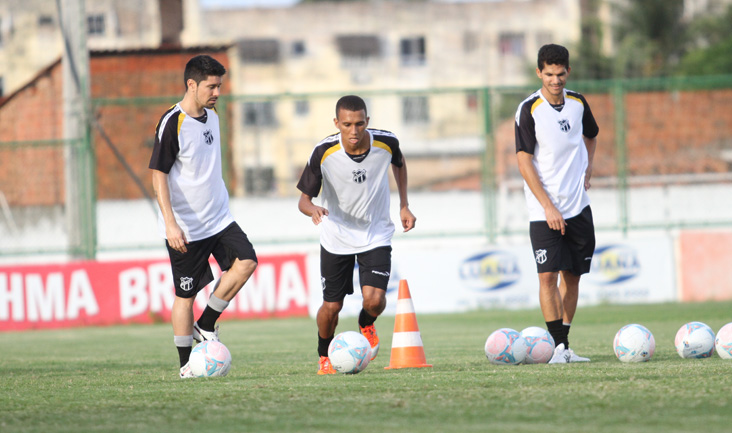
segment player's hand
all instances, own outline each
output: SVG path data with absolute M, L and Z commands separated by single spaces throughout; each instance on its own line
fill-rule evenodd
M 319 225 L 329 214 L 328 210 L 322 207 L 317 206 L 316 205 L 312 214 L 312 220 L 315 225 Z
M 179 252 L 183 253 L 187 252 L 186 244 L 189 244 L 182 229 L 178 225 L 177 223 L 172 223 L 170 224 L 166 224 L 166 236 L 170 247 Z
M 561 235 L 565 235 L 566 222 L 559 211 L 553 205 L 545 210 L 547 224 L 551 228 L 549 229 L 561 231 Z
M 409 209 L 408 207 L 402 207 L 400 210 L 400 218 L 404 232 L 407 232 L 414 228 L 416 223 L 416 218 Z
M 584 185 L 585 190 L 589 190 L 591 186 L 590 179 L 591 179 L 592 171 L 592 167 L 590 164 L 586 170 L 585 174 Z

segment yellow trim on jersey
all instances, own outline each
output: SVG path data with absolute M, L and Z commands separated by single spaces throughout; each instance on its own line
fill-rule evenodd
M 582 104 L 582 100 L 577 97 L 567 94 L 566 96 L 567 98 L 574 99 L 575 100 L 581 104 Z
M 321 165 L 322 165 L 325 159 L 330 155 L 340 150 L 341 149 L 341 145 L 339 142 L 338 144 L 331 147 L 324 153 L 322 158 L 321 159 Z
M 181 112 L 178 116 L 177 135 L 180 135 L 180 133 L 182 126 L 184 120 L 186 116 L 185 113 Z
M 531 109 L 531 114 L 533 114 L 534 110 L 542 103 L 545 101 L 541 98 L 539 98 L 532 104 Z
M 387 151 L 391 154 L 392 154 L 392 151 L 390 147 L 384 143 L 383 142 L 374 140 L 373 142 L 373 146 L 381 148 Z

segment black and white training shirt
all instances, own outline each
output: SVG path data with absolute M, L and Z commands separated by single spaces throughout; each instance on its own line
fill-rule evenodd
M 321 246 L 333 254 L 358 254 L 378 247 L 390 245 L 395 228 L 390 216 L 389 167 L 393 164 L 400 167 L 404 164 L 397 137 L 391 132 L 374 129 L 366 129 L 371 139 L 371 145 L 365 155 L 352 156 L 346 153 L 341 141 L 341 133 L 327 137 L 317 144 L 297 185 L 300 191 L 312 197 L 317 197 L 322 190 L 322 206 L 329 211 L 329 215 L 321 224 Z
M 584 208 L 591 203 L 584 186 L 585 172 L 588 165 L 588 153 L 582 136 L 593 138 L 597 136 L 599 129 L 585 98 L 579 93 L 564 89 L 564 106 L 557 110 L 547 101 L 539 90 L 528 97 L 519 105 L 515 118 L 515 132 L 516 152 L 523 151 L 533 155 L 533 163 L 543 186 L 549 197 L 565 219 L 579 215 Z M 530 221 L 546 221 L 545 211 L 524 180 L 524 189 Z
M 196 241 L 210 237 L 220 232 L 235 220 L 229 210 L 229 198 L 222 175 L 219 119 L 215 110 L 205 108 L 205 115 L 199 118 L 193 118 L 183 111 L 178 103 L 164 113 L 156 128 L 155 141 L 149 167 L 167 174 L 172 208 L 176 221 L 184 232 L 188 241 Z M 161 211 L 158 211 L 158 228 L 162 237 L 166 237 L 165 226 Z

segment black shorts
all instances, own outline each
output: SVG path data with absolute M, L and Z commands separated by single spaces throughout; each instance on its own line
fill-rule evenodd
M 209 258 L 212 253 L 222 271 L 228 270 L 232 265 L 235 259 L 258 261 L 252 245 L 237 223 L 234 222 L 217 234 L 205 239 L 186 243 L 187 253 L 182 253 L 172 249 L 166 239 L 166 246 L 169 253 L 172 270 L 176 297 L 189 298 L 193 297 L 202 289 L 214 279 L 209 262 Z
M 594 227 L 591 209 L 587 205 L 578 216 L 566 219 L 565 235 L 561 235 L 561 231 L 550 229 L 546 221 L 530 221 L 530 237 L 538 273 L 568 271 L 576 275 L 581 275 L 589 272 L 595 248 L 595 238 Z
M 339 255 L 330 253 L 321 246 L 321 282 L 323 290 L 323 299 L 327 302 L 340 302 L 348 295 L 353 294 L 354 290 L 353 283 L 353 274 L 356 260 L 358 261 L 359 271 L 359 281 L 361 286 L 372 286 L 383 290 L 387 290 L 391 267 L 391 253 L 392 249 L 390 246 L 380 247 L 359 254 Z

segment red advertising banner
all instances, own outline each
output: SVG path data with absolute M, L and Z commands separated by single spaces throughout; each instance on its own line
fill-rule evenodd
M 174 297 L 173 281 L 169 261 L 164 259 L 103 262 L 91 261 L 52 265 L 0 267 L 0 331 L 58 328 L 64 327 L 169 321 Z M 253 276 L 230 303 L 221 318 L 247 319 L 271 317 L 308 316 L 308 304 L 306 254 L 259 256 L 259 265 Z M 203 310 L 213 287 L 213 282 L 199 293 L 194 304 L 194 312 L 196 316 Z M 222 272 L 213 260 L 212 267 L 216 279 Z
M 687 302 L 722 301 L 732 299 L 732 276 L 728 268 L 732 259 L 732 255 L 729 250 L 729 246 L 732 241 L 732 232 L 726 231 L 682 231 L 679 236 L 679 252 L 678 256 L 680 295 L 680 301 Z

